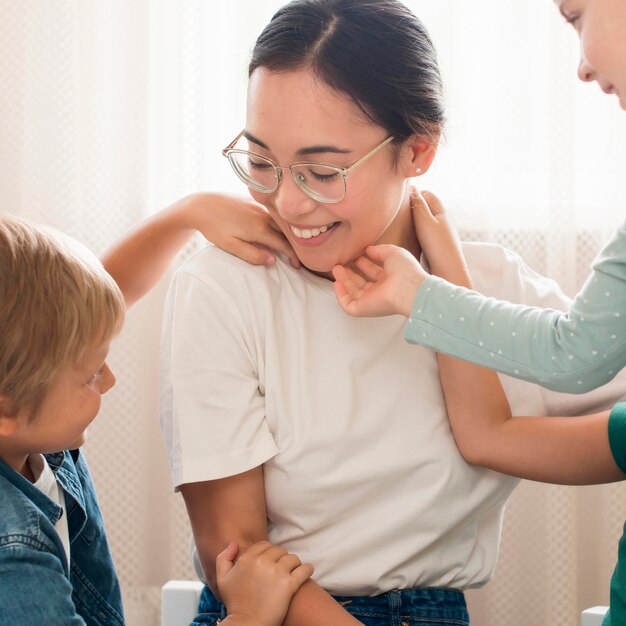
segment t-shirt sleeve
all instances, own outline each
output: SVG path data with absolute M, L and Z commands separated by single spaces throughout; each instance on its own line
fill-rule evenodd
M 264 398 L 260 390 L 257 362 L 258 345 L 253 332 L 244 322 L 238 305 L 214 278 L 179 271 L 173 280 L 167 298 L 163 330 L 161 392 L 161 424 L 170 461 L 174 485 L 177 489 L 181 484 L 216 479 L 234 475 L 259 466 L 277 453 L 278 449 L 266 421 Z
M 609 442 L 612 453 L 616 463 L 622 472 L 626 474 L 626 402 L 622 402 L 615 405 L 609 416 L 608 429 Z
M 512 376 L 540 384 L 552 390 L 580 393 L 596 388 L 612 379 L 626 364 L 626 228 L 622 226 L 594 263 L 592 273 L 579 293 L 566 311 L 542 308 L 532 301 L 527 304 L 514 304 L 453 285 L 437 277 L 429 277 L 418 290 L 405 335 L 407 340 L 444 353 L 479 364 Z

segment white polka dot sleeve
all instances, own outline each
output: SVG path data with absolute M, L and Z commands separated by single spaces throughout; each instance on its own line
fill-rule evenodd
M 593 272 L 566 312 L 511 303 L 484 296 L 474 291 L 455 286 L 437 277 L 428 277 L 417 294 L 405 333 L 408 341 L 488 367 L 515 377 L 537 383 L 551 389 L 573 393 L 581 393 L 596 388 L 612 379 L 626 364 L 626 230 L 623 225 L 593 263 Z

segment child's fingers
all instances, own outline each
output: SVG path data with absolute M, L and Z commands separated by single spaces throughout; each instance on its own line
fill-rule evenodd
M 245 555 L 249 555 L 251 557 L 256 557 L 260 555 L 266 551 L 274 545 L 267 540 L 262 540 L 253 544 L 246 550 Z
M 383 272 L 383 268 L 372 260 L 368 256 L 362 255 L 354 261 L 354 264 L 366 279 L 372 282 L 376 282 L 380 277 Z M 361 288 L 364 286 L 362 283 Z
M 275 228 L 270 225 L 269 224 L 266 237 L 260 242 L 270 248 L 283 253 L 288 257 L 291 265 L 295 268 L 301 268 L 301 263 L 291 245 L 282 233 L 281 231 L 276 232 Z
M 314 571 L 313 565 L 307 564 L 302 564 L 291 572 L 291 577 L 293 581 L 294 581 L 298 588 L 310 578 Z
M 337 299 L 342 308 L 347 311 L 347 308 L 352 300 L 352 299 L 342 281 L 338 279 L 335 273 L 335 271 L 333 268 L 333 274 L 336 279 L 333 285 Z
M 337 278 L 337 274 L 335 273 L 335 269 L 332 269 L 336 279 L 333 284 L 337 300 L 342 308 L 347 314 L 352 315 L 354 314 L 353 309 L 355 305 L 355 296 L 357 291 L 355 288 L 351 293 L 348 289 L 345 284 L 341 279 Z
M 237 542 L 231 541 L 223 551 L 219 553 L 216 559 L 216 574 L 218 580 L 222 579 L 232 568 L 235 560 L 239 552 Z
M 266 265 L 274 263 L 275 257 L 272 253 L 262 248 L 255 244 L 246 242 L 239 239 L 234 239 L 229 242 L 228 245 L 224 244 L 223 249 L 227 252 L 238 257 L 251 264 L 258 265 Z
M 399 250 L 398 246 L 387 244 L 377 244 L 379 245 L 368 246 L 365 252 L 368 258 L 370 259 L 380 266 L 383 266 L 388 257 L 396 251 Z
M 302 565 L 301 561 L 298 556 L 292 553 L 287 553 L 278 560 L 278 564 L 283 571 L 288 572 L 292 572 L 297 568 Z
M 364 288 L 366 281 L 363 277 L 349 267 L 337 265 L 332 270 L 333 275 L 337 281 L 341 284 L 347 294 L 355 295 Z
M 429 208 L 430 212 L 435 216 L 440 216 L 445 214 L 445 209 L 441 201 L 436 195 L 429 191 L 423 191 L 421 194 Z
M 285 548 L 275 545 L 271 544 L 258 554 L 265 560 L 270 560 L 273 562 L 277 563 L 280 559 L 288 554 L 288 552 Z
M 415 219 L 414 220 L 416 227 L 418 227 L 420 223 L 426 219 L 434 220 L 433 219 L 436 215 L 432 210 L 424 195 L 414 188 L 410 196 L 410 205 Z

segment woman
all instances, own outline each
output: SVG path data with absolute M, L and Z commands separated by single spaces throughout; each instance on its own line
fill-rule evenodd
M 256 200 L 265 205 L 307 269 L 299 271 L 280 261 L 272 268 L 251 267 L 215 249 L 206 249 L 190 260 L 173 280 L 165 322 L 162 420 L 175 483 L 184 496 L 205 578 L 215 590 L 214 556 L 232 539 L 244 548 L 266 537 L 315 566 L 315 575 L 295 595 L 285 622 L 288 626 L 426 624 L 468 624 L 463 590 L 487 583 L 495 565 L 504 503 L 517 481 L 467 464 L 458 453 L 448 423 L 434 354 L 403 342 L 403 318 L 357 319 L 344 315 L 335 298 L 330 271 L 334 265 L 350 263 L 372 243 L 392 243 L 420 255 L 410 210 L 407 180 L 428 170 L 434 158 L 443 123 L 442 86 L 434 48 L 420 21 L 401 3 L 393 0 L 300 0 L 283 6 L 259 37 L 252 55 L 245 130 L 223 151 Z M 497 297 L 562 308 L 566 300 L 555 285 L 531 272 L 515 255 L 495 246 L 475 244 L 464 249 L 478 289 Z M 505 381 L 505 389 L 517 411 L 529 414 L 582 410 L 616 395 L 616 388 L 566 402 L 524 382 Z M 224 612 L 207 587 L 196 623 L 214 624 Z

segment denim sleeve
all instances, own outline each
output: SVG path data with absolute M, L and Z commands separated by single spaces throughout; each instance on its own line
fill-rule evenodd
M 77 613 L 72 597 L 72 585 L 64 574 L 60 560 L 48 551 L 40 548 L 32 537 L 21 536 L 3 537 L 3 544 L 0 548 L 0 623 L 24 626 L 41 626 L 42 624 L 64 626 L 84 626 L 85 622 Z
M 484 296 L 476 292 L 453 285 L 436 277 L 429 277 L 418 291 L 405 333 L 406 340 L 558 391 L 581 393 L 594 389 L 611 380 L 626 364 L 626 228 L 622 226 L 594 262 L 593 271 L 567 311 L 539 308 L 531 301 L 526 304 L 515 304 Z

